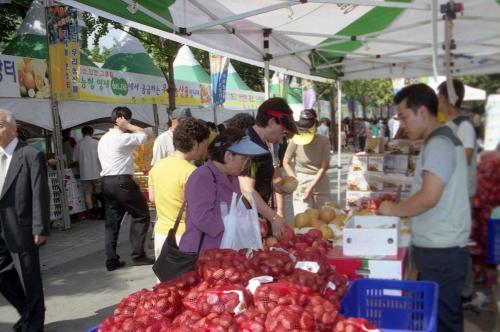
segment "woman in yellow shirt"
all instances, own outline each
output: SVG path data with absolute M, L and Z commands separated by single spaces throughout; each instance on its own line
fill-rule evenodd
M 184 191 L 185 185 L 190 175 L 197 168 L 190 162 L 192 161 L 205 158 L 207 152 L 208 140 L 210 132 L 207 126 L 202 122 L 194 118 L 186 118 L 179 124 L 174 133 L 173 140 L 175 151 L 174 155 L 166 157 L 157 162 L 149 172 L 149 200 L 155 203 L 157 214 L 157 221 L 154 228 L 154 243 L 155 259 L 159 256 L 164 242 L 167 237 L 169 229 L 173 227 L 177 216 L 184 200 Z M 184 212 L 176 236 L 180 237 L 184 231 L 185 212 Z

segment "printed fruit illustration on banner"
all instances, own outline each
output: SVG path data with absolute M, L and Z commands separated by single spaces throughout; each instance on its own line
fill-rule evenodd
M 40 98 L 48 98 L 50 95 L 50 86 L 48 76 L 46 60 L 40 59 L 36 59 L 24 57 L 22 60 L 18 59 L 16 66 L 19 79 L 19 88 L 21 97 Z

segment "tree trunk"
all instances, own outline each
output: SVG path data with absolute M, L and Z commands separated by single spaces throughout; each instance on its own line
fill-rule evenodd
M 355 104 L 355 99 L 354 97 L 350 97 L 350 100 L 349 105 L 352 107 L 350 107 L 352 119 L 353 121 L 356 117 Z
M 337 94 L 337 90 L 335 85 L 331 84 L 331 113 L 330 134 L 330 142 L 333 150 L 335 151 L 337 146 L 337 129 L 336 131 L 337 125 L 336 126 L 337 119 L 337 112 L 342 111 L 337 109 L 338 104 L 336 99 L 340 97 Z
M 366 102 L 362 96 L 361 101 L 362 110 L 363 118 L 367 118 L 366 110 L 367 106 Z
M 168 103 L 168 113 L 171 113 L 176 107 L 175 94 L 176 96 L 176 90 L 174 74 L 174 69 L 173 64 L 174 58 L 170 56 L 167 56 L 168 64 L 168 69 L 163 66 L 160 67 L 165 78 L 167 82 L 167 86 L 168 98 L 169 102 Z
M 169 56 L 168 59 L 168 82 L 169 104 L 169 111 L 172 112 L 176 107 L 176 103 L 175 99 L 176 95 L 176 90 L 174 74 L 174 68 L 173 64 L 174 60 L 174 57 Z

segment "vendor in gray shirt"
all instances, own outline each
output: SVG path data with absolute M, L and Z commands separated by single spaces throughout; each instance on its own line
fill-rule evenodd
M 430 87 L 424 84 L 415 84 L 403 88 L 394 98 L 401 126 L 412 140 L 424 140 L 424 145 L 418 160 L 410 198 L 402 203 L 382 202 L 377 213 L 384 215 L 411 217 L 413 254 L 419 273 L 419 280 L 434 281 L 439 285 L 438 331 L 463 331 L 463 319 L 461 293 L 466 274 L 468 257 L 467 243 L 470 231 L 470 209 L 467 188 L 467 167 L 465 152 L 461 143 L 448 126 L 441 126 L 437 118 L 438 102 L 436 94 Z

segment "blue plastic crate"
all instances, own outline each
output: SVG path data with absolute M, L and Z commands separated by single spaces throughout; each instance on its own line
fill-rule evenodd
M 89 329 L 87 332 L 97 332 L 99 325 L 98 325 L 94 327 Z
M 436 283 L 430 282 L 389 280 L 367 279 L 357 279 L 351 285 L 348 292 L 341 302 L 341 313 L 348 317 L 360 317 L 368 320 L 375 324 L 381 329 L 388 332 L 419 331 L 436 331 L 437 323 L 438 287 Z
M 491 218 L 488 222 L 488 234 L 487 257 L 487 262 L 493 264 L 500 264 L 500 219 L 495 219 Z

